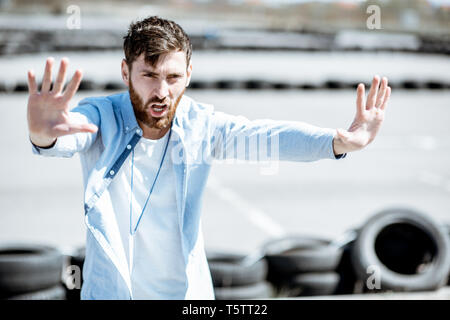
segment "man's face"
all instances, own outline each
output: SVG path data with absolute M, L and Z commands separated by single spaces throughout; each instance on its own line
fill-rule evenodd
M 184 52 L 180 51 L 175 51 L 161 55 L 157 63 L 154 67 L 145 62 L 143 53 L 132 63 L 131 71 L 125 62 L 122 63 L 122 71 L 125 82 L 128 82 L 130 97 L 132 103 L 136 118 L 141 126 L 144 125 L 152 129 L 162 129 L 168 126 L 171 122 L 175 114 L 176 109 L 181 98 L 190 79 L 192 66 L 186 67 L 186 56 Z

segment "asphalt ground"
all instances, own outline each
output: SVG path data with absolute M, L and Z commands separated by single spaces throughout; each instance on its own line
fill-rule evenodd
M 450 223 L 450 91 L 403 91 L 399 90 L 392 93 L 384 124 L 376 140 L 364 150 L 350 154 L 343 160 L 323 160 L 308 163 L 282 162 L 270 175 L 264 174 L 261 165 L 245 163 L 225 164 L 216 162 L 213 166 L 204 199 L 203 214 L 203 226 L 206 248 L 250 254 L 270 238 L 291 234 L 299 234 L 335 238 L 350 229 L 357 227 L 377 211 L 394 206 L 404 206 L 424 212 L 441 223 Z M 0 94 L 0 148 L 0 242 L 27 242 L 51 244 L 67 250 L 83 245 L 86 231 L 83 220 L 83 197 L 81 169 L 78 156 L 70 159 L 48 158 L 33 155 L 28 140 L 26 118 L 27 94 Z M 196 91 L 186 93 L 198 101 L 214 104 L 216 109 L 232 114 L 240 114 L 252 119 L 265 118 L 303 121 L 319 126 L 333 128 L 348 126 L 354 117 L 356 93 L 350 90 L 328 91 L 247 91 L 243 90 L 223 91 Z M 84 97 L 111 94 L 103 92 L 84 92 L 76 95 L 73 105 Z

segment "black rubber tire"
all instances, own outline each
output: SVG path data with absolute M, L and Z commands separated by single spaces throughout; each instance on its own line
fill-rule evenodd
M 371 273 L 367 273 L 367 267 L 376 265 L 379 269 L 380 290 L 409 291 L 435 290 L 442 286 L 446 283 L 450 267 L 450 241 L 448 233 L 443 226 L 436 222 L 430 217 L 417 211 L 406 208 L 392 208 L 380 212 L 373 216 L 363 225 L 351 251 L 351 260 L 358 278 L 365 284 Z M 420 266 L 429 263 L 425 270 L 417 271 Z
M 449 236 L 450 238 L 450 224 L 448 223 L 444 225 L 446 226 L 445 227 L 447 231 L 447 233 Z M 449 271 L 448 279 L 447 284 L 447 286 L 450 286 L 450 269 Z
M 264 247 L 265 255 L 269 265 L 269 272 L 280 274 L 291 274 L 309 272 L 319 272 L 334 271 L 338 265 L 344 248 L 330 245 L 331 241 L 325 239 L 297 236 L 290 236 L 268 242 Z
M 331 295 L 335 293 L 339 283 L 340 277 L 336 272 L 325 272 L 321 273 L 304 273 L 295 275 L 291 277 L 287 286 L 291 288 L 299 288 L 299 296 L 316 296 Z
M 355 294 L 355 288 L 358 278 L 354 269 L 351 259 L 351 254 L 353 244 L 354 246 L 355 239 L 346 244 L 343 248 L 343 253 L 340 261 L 338 267 L 337 265 L 336 271 L 339 275 L 339 282 L 335 292 L 335 294 Z
M 63 261 L 64 257 L 58 249 L 48 246 L 32 244 L 9 244 L 0 246 L 0 295 L 5 296 L 15 295 L 27 292 L 34 292 L 60 284 L 62 275 Z
M 250 265 L 244 265 L 240 264 L 246 256 L 241 254 L 236 254 L 221 252 L 207 251 L 207 258 L 212 277 L 213 285 L 217 287 L 242 286 L 254 284 L 264 280 L 267 275 L 267 261 L 263 258 L 254 262 Z
M 79 247 L 71 256 L 70 263 L 79 267 L 82 269 L 84 263 L 85 255 L 85 247 Z
M 59 285 L 52 287 L 33 292 L 23 293 L 19 295 L 11 296 L 6 298 L 6 300 L 66 300 L 66 293 L 65 289 L 62 285 Z
M 274 296 L 274 290 L 270 283 L 263 281 L 261 282 L 244 286 L 222 287 L 214 287 L 216 301 L 217 300 L 234 300 L 257 299 L 270 298 Z

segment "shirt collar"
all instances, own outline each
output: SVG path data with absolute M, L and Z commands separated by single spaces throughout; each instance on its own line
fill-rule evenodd
M 123 94 L 119 105 L 120 105 L 121 114 L 123 122 L 123 126 L 125 133 L 127 133 L 133 130 L 135 130 L 139 127 L 135 116 L 132 104 L 130 98 L 129 93 L 128 91 Z

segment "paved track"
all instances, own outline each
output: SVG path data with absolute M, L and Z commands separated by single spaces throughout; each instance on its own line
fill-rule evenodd
M 261 175 L 261 166 L 248 164 L 217 164 L 213 167 L 204 200 L 203 223 L 206 247 L 248 253 L 272 237 L 290 233 L 300 233 L 334 238 L 350 228 L 358 226 L 378 210 L 395 205 L 413 207 L 428 213 L 440 222 L 450 222 L 450 117 L 450 93 L 446 91 L 437 92 L 423 91 L 398 91 L 393 93 L 386 120 L 378 139 L 364 151 L 350 154 L 346 159 L 338 161 L 326 160 L 310 163 L 281 162 L 275 175 Z M 84 243 L 82 180 L 78 157 L 71 159 L 45 158 L 33 155 L 27 140 L 26 113 L 27 96 L 23 94 L 0 95 L 0 143 L 3 147 L 0 168 L 0 242 L 23 241 L 49 243 L 68 249 Z M 187 93 L 197 100 L 214 104 L 216 109 L 235 114 L 243 114 L 251 119 L 264 118 L 298 120 L 325 127 L 346 127 L 353 118 L 355 94 L 351 91 L 194 91 Z M 91 92 L 76 95 L 77 101 L 86 96 L 105 94 L 103 92 Z

